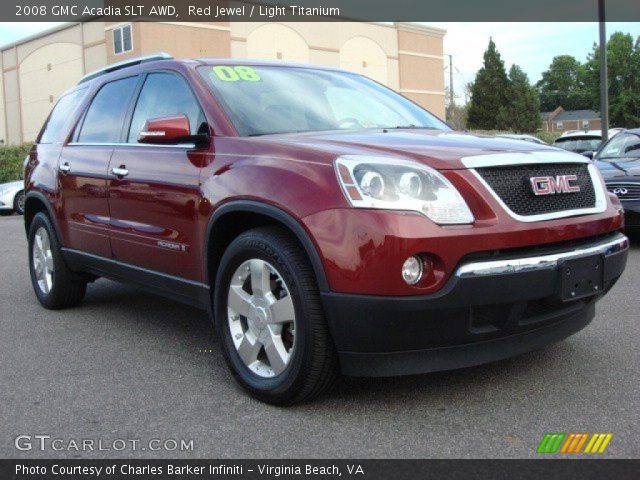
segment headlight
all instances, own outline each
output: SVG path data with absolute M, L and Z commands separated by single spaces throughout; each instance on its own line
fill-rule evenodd
M 358 156 L 341 156 L 336 161 L 337 176 L 347 198 L 353 207 L 379 209 L 416 211 L 423 214 L 438 224 L 473 224 L 474 218 L 462 196 L 446 178 L 434 169 L 409 161 L 380 157 Z

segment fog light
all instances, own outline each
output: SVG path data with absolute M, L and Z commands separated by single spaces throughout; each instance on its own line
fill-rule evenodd
M 417 256 L 410 256 L 404 263 L 402 269 L 402 276 L 406 283 L 410 285 L 414 285 L 421 279 L 423 272 L 423 262 L 421 258 Z

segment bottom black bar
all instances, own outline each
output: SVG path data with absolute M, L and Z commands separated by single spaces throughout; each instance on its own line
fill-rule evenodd
M 601 479 L 613 478 L 617 480 L 637 479 L 640 471 L 640 460 L 601 460 L 577 458 L 569 460 L 549 459 L 513 460 L 272 460 L 195 459 L 191 460 L 50 460 L 0 460 L 0 479 L 56 480 L 117 479 L 137 480 L 194 479 L 305 479 L 311 478 L 334 479 L 400 480 L 407 479 L 489 479 L 493 480 L 534 479 Z

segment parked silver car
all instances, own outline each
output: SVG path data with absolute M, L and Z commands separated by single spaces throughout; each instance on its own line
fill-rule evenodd
M 24 182 L 21 180 L 0 184 L 0 215 L 9 215 L 15 212 L 21 215 L 25 214 L 24 213 L 25 198 L 24 191 Z

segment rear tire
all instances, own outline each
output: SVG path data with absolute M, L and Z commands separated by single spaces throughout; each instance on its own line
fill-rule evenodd
M 25 193 L 24 191 L 20 191 L 16 195 L 14 199 L 14 212 L 20 215 L 24 215 L 25 201 Z
M 230 244 L 220 262 L 214 290 L 215 326 L 224 356 L 235 378 L 254 397 L 269 404 L 286 405 L 311 399 L 330 389 L 338 375 L 338 360 L 322 307 L 315 274 L 305 253 L 286 231 L 277 227 L 261 227 L 243 233 Z
M 72 307 L 80 303 L 85 295 L 87 282 L 69 269 L 64 261 L 59 243 L 49 218 L 45 213 L 39 212 L 34 217 L 30 225 L 28 238 L 29 250 L 29 263 L 32 285 L 39 302 L 47 309 L 62 309 Z

